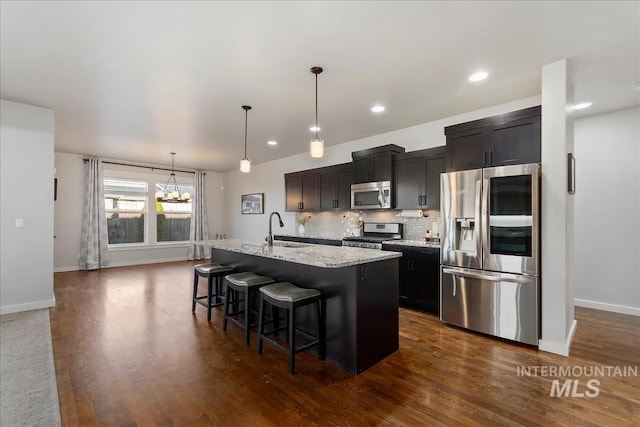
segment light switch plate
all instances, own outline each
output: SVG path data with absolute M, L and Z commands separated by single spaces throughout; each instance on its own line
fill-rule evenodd
M 24 218 L 16 218 L 15 221 L 15 228 L 24 228 Z

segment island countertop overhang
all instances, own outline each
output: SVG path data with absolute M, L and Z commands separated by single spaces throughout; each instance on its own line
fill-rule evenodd
M 360 248 L 311 244 L 291 244 L 291 242 L 276 244 L 269 246 L 265 243 L 238 239 L 224 239 L 220 240 L 197 241 L 198 244 L 228 251 L 274 259 L 325 268 L 339 268 L 398 258 L 403 255 L 398 252 L 394 252 Z

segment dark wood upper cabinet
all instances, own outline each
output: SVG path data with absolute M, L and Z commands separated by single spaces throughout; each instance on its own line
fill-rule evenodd
M 536 163 L 541 162 L 541 107 L 537 106 L 500 115 L 452 126 L 445 127 L 447 154 L 447 171 L 452 171 L 517 164 Z
M 426 163 L 426 182 L 425 203 L 424 208 L 429 209 L 433 209 L 440 210 L 440 175 L 446 171 L 446 156 L 439 156 L 441 157 L 427 158 Z
M 338 168 L 337 175 L 337 191 L 338 209 L 351 209 L 351 186 L 353 183 L 353 168 L 350 163 L 343 167 Z
M 351 200 L 350 195 L 351 185 L 353 181 L 353 168 L 351 163 L 328 167 L 321 169 L 318 174 L 319 178 L 320 206 L 320 210 L 330 210 L 335 209 L 346 210 L 350 209 Z
M 403 209 L 420 209 L 421 196 L 423 195 L 425 178 L 425 162 L 423 158 L 411 158 L 396 161 L 396 208 Z
M 300 172 L 285 174 L 285 186 L 286 202 L 285 211 L 318 210 L 320 205 L 320 194 L 318 182 L 318 171 L 307 171 L 305 172 Z
M 353 157 L 353 171 L 354 183 L 362 183 L 371 181 L 371 176 L 370 157 L 366 156 L 362 157 Z
M 536 163 L 540 162 L 541 158 L 541 125 L 540 116 L 518 120 L 514 120 L 503 125 L 496 126 L 492 129 L 493 139 L 493 145 L 491 155 L 492 161 L 494 166 L 498 166 L 515 164 Z
M 445 146 L 399 154 L 396 159 L 395 168 L 396 198 L 396 209 L 440 209 L 440 174 L 445 172 Z
M 404 152 L 404 148 L 398 146 L 393 144 L 383 146 L 359 151 L 352 153 L 353 163 L 353 173 L 354 183 L 361 183 L 381 181 L 392 181 L 394 176 L 394 169 L 395 155 Z
M 285 211 L 296 211 L 301 210 L 302 196 L 302 176 L 289 176 L 285 175 L 285 186 L 286 202 Z

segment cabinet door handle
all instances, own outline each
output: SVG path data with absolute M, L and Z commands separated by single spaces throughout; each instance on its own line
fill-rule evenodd
M 489 163 L 492 164 L 493 162 L 493 151 L 491 148 L 489 151 Z
M 334 200 L 334 207 L 337 208 L 339 207 L 339 202 L 338 200 Z
M 362 265 L 361 268 L 361 280 L 366 280 L 366 265 Z
M 423 205 L 427 205 L 427 195 L 425 195 L 427 194 L 423 195 L 423 201 L 424 199 L 423 204 Z
M 422 197 L 420 194 L 418 197 L 418 205 L 421 205 L 422 204 L 421 199 L 422 201 Z
M 487 163 L 487 151 L 485 150 L 483 154 L 483 165 L 486 165 Z

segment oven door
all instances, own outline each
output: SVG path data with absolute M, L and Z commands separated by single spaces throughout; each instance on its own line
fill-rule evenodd
M 373 182 L 371 183 L 355 184 L 351 186 L 351 209 L 385 209 L 390 208 L 390 182 Z
M 486 270 L 538 276 L 539 232 L 540 168 L 539 164 L 526 164 L 484 169 L 483 174 L 483 207 L 482 211 L 483 233 L 482 245 L 483 249 L 483 268 Z

